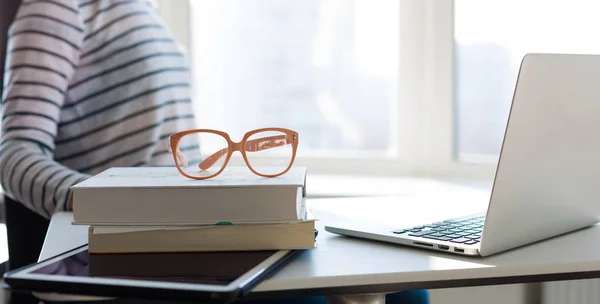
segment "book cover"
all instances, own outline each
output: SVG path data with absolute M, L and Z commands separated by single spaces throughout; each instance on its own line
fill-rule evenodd
M 87 189 L 112 188 L 199 188 L 222 187 L 251 187 L 270 186 L 274 187 L 283 186 L 295 186 L 302 187 L 305 185 L 306 167 L 293 167 L 284 175 L 273 178 L 267 178 L 259 176 L 253 173 L 246 167 L 228 167 L 220 174 L 212 178 L 203 180 L 193 180 L 185 177 L 180 174 L 176 167 L 112 167 L 77 184 L 71 187 L 72 190 Z
M 306 167 L 294 167 L 285 175 L 273 178 L 266 178 L 255 175 L 247 167 L 235 167 L 227 168 L 219 176 L 205 180 L 192 180 L 181 175 L 175 167 L 150 167 L 136 168 L 119 167 L 108 169 L 72 187 L 74 224 L 99 225 L 211 225 L 221 222 L 242 223 L 265 222 L 279 223 L 302 219 L 304 214 L 306 190 Z

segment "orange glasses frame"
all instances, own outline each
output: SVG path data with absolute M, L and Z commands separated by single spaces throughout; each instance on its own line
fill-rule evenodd
M 218 175 L 225 169 L 232 156 L 233 152 L 238 151 L 241 153 L 248 168 L 255 174 L 264 177 L 275 177 L 280 176 L 288 172 L 291 168 L 295 159 L 298 143 L 298 133 L 292 130 L 283 128 L 263 128 L 250 131 L 246 133 L 241 141 L 236 143 L 232 141 L 228 133 L 216 130 L 208 129 L 197 129 L 182 131 L 169 136 L 169 152 L 172 153 L 174 161 L 179 172 L 186 177 L 197 180 L 209 179 Z M 212 154 L 205 159 L 198 165 L 199 169 L 204 170 L 209 168 L 222 157 L 226 156 L 224 164 L 218 172 L 209 176 L 200 177 L 187 174 L 179 165 L 181 160 L 187 168 L 187 163 L 183 154 L 178 148 L 179 142 L 182 137 L 195 133 L 210 133 L 219 135 L 223 137 L 227 140 L 228 146 Z M 290 142 L 292 146 L 292 157 L 289 165 L 285 170 L 277 174 L 263 174 L 254 170 L 248 160 L 246 152 L 255 152 L 289 144 Z M 272 131 L 284 133 L 285 135 L 270 136 L 248 140 L 249 137 L 255 134 L 267 131 Z

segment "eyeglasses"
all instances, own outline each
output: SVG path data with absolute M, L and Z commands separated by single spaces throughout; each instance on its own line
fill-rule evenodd
M 292 130 L 281 128 L 262 128 L 247 132 L 241 141 L 236 143 L 231 140 L 229 134 L 221 131 L 208 129 L 198 129 L 182 131 L 169 136 L 169 152 L 173 154 L 174 161 L 179 172 L 186 177 L 199 180 L 215 177 L 223 171 L 229 162 L 233 153 L 237 150 L 241 153 L 246 164 L 253 173 L 263 177 L 276 177 L 287 173 L 291 168 L 295 158 L 298 144 L 298 133 Z

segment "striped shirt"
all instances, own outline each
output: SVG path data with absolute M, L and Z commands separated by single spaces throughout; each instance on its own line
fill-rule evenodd
M 24 0 L 9 31 L 2 103 L 2 120 L 0 154 L 0 181 L 5 193 L 47 219 L 56 211 L 67 210 L 71 186 L 110 167 L 119 166 L 151 166 L 174 165 L 172 156 L 168 152 L 167 136 L 175 132 L 196 127 L 191 102 L 188 64 L 184 54 L 156 13 L 153 3 L 147 0 Z

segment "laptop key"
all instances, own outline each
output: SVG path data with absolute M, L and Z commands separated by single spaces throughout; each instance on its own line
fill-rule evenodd
M 464 243 L 468 241 L 472 241 L 470 239 L 464 238 L 460 237 L 462 238 L 457 238 L 450 240 L 450 242 L 457 243 Z
M 405 233 L 409 230 L 403 229 L 400 229 L 398 230 L 391 231 L 395 234 L 400 234 Z
M 449 234 L 451 235 L 446 235 L 446 236 L 454 239 L 457 238 L 461 238 L 462 236 L 455 234 Z
M 463 236 L 468 236 L 472 234 L 470 233 L 464 232 L 460 232 L 455 234 L 465 237 Z
M 479 242 L 475 240 L 472 240 L 465 242 L 462 244 L 471 245 L 478 243 Z
M 466 238 L 473 239 L 480 239 L 481 237 L 482 236 L 478 234 L 476 235 L 472 235 L 466 236 Z
M 436 233 L 431 233 L 433 234 L 428 234 L 429 236 L 438 237 L 442 237 L 446 236 L 444 234 Z
M 408 230 L 411 232 L 416 232 L 414 233 L 419 232 L 422 230 L 420 229 L 413 229 L 415 228 Z
M 422 230 L 424 231 L 414 232 L 409 233 L 409 236 L 423 236 L 423 235 L 435 233 L 435 231 L 431 230 Z
M 444 236 L 438 236 L 428 235 L 424 235 L 423 238 L 434 239 L 436 240 L 447 241 L 451 240 L 451 238 Z

